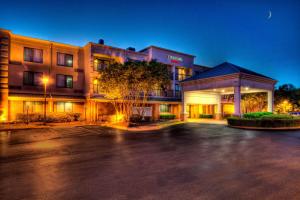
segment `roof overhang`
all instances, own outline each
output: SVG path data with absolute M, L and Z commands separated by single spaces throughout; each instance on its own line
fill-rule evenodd
M 274 87 L 277 82 L 276 80 L 271 79 L 263 77 L 253 75 L 242 73 L 235 73 L 233 74 L 225 75 L 206 78 L 194 80 L 184 81 L 180 83 L 183 91 L 187 91 L 202 90 L 219 88 L 230 87 L 234 87 L 238 86 L 243 87 L 248 87 L 266 90 L 274 90 Z

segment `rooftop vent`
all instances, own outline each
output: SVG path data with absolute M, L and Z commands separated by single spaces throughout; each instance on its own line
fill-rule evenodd
M 104 40 L 103 39 L 99 39 L 98 44 L 104 45 Z
M 136 50 L 136 49 L 132 47 L 128 47 L 127 50 L 135 52 Z

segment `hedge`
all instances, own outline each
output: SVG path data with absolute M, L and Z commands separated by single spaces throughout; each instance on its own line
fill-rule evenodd
M 243 118 L 253 119 L 257 119 L 268 115 L 272 115 L 274 113 L 270 112 L 254 112 L 250 113 L 247 113 L 243 114 Z
M 235 126 L 254 127 L 272 128 L 287 127 L 300 127 L 300 120 L 299 118 L 281 119 L 270 118 L 254 119 L 236 118 L 231 117 L 233 118 L 227 118 L 228 124 L 228 125 Z
M 80 113 L 48 113 L 46 116 L 46 122 L 64 122 L 79 121 L 80 119 Z M 19 121 L 24 123 L 29 122 L 43 122 L 44 120 L 44 115 L 40 113 L 29 113 L 28 115 L 23 113 L 18 113 L 16 117 L 17 121 Z
M 213 118 L 213 115 L 211 114 L 201 114 L 200 113 L 199 118 L 204 118 L 209 119 Z
M 130 117 L 130 122 L 136 123 L 141 122 L 147 122 L 151 121 L 151 117 L 147 116 L 144 116 L 144 117 L 140 115 L 135 114 Z
M 176 117 L 176 115 L 174 114 L 160 114 L 160 119 L 168 119 L 169 120 L 177 118 Z
M 291 119 L 295 118 L 291 115 L 283 114 L 273 114 L 269 115 L 266 115 L 261 117 L 261 119 Z

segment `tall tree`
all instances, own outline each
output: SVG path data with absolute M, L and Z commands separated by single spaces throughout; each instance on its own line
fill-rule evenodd
M 282 112 L 299 111 L 300 109 L 300 88 L 296 88 L 294 85 L 290 84 L 286 84 L 279 86 L 275 91 L 274 95 L 275 99 L 275 108 L 276 112 Z
M 99 79 L 99 86 L 101 93 L 103 93 L 105 98 L 109 99 L 114 106 L 117 114 L 121 114 L 124 115 L 124 120 L 128 122 L 133 111 L 133 107 L 139 108 L 140 115 L 144 115 L 144 111 L 143 109 L 151 92 L 158 88 L 163 88 L 163 86 L 169 83 L 169 73 L 166 65 L 159 63 L 155 61 L 149 62 L 127 62 L 123 64 L 119 63 L 114 63 L 105 68 L 102 72 Z
M 267 97 L 266 93 L 260 92 L 262 93 L 253 93 L 243 94 L 242 96 L 242 100 L 241 105 L 243 114 L 244 113 L 255 112 L 266 111 L 267 105 Z

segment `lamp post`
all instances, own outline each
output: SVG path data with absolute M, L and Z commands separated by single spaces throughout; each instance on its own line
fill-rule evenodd
M 47 99 L 47 94 L 46 96 L 47 88 L 47 84 L 49 80 L 47 76 L 46 78 L 45 75 L 42 79 L 42 81 L 44 85 L 44 124 L 46 124 L 46 104 L 47 102 L 46 103 Z

